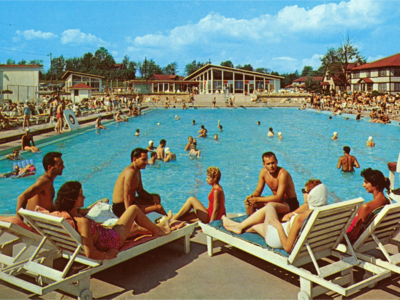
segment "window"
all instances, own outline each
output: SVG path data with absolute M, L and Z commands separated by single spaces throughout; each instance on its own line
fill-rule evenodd
M 379 76 L 382 77 L 387 76 L 387 70 L 385 69 L 380 69 L 379 72 Z
M 353 87 L 353 91 L 360 91 L 360 85 L 358 84 L 354 84 Z
M 400 76 L 400 68 L 394 68 L 394 76 Z
M 360 78 L 360 73 L 358 72 L 354 72 L 353 74 L 353 78 L 357 79 Z
M 400 92 L 400 83 L 395 83 L 394 86 L 394 91 L 398 92 L 399 90 Z
M 79 90 L 74 90 L 74 96 L 79 96 Z
M 326 75 L 326 80 L 330 80 L 331 78 L 331 76 L 330 75 Z
M 379 83 L 378 86 L 378 91 L 381 92 L 386 92 L 387 90 L 387 83 Z
M 371 74 L 370 70 L 367 70 L 366 72 L 366 76 L 368 79 L 371 75 Z

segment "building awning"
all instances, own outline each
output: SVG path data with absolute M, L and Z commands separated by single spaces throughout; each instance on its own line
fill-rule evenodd
M 366 83 L 375 83 L 369 78 L 364 78 L 360 79 L 359 83 L 360 82 L 364 81 Z
M 328 82 L 320 82 L 320 85 L 324 86 L 328 86 L 331 84 Z
M 71 89 L 93 89 L 95 89 L 83 83 L 79 83 L 75 85 L 70 88 Z

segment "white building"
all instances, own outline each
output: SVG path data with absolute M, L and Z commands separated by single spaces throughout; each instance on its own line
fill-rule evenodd
M 60 79 L 65 80 L 65 92 L 70 92 L 72 87 L 80 83 L 82 83 L 92 88 L 92 90 L 98 92 L 102 91 L 103 85 L 102 86 L 102 81 L 105 77 L 98 75 L 87 74 L 78 72 L 70 71 L 66 71 L 62 77 Z
M 70 86 L 71 96 L 72 103 L 79 102 L 83 99 L 86 98 L 90 99 L 92 96 L 92 90 L 94 90 L 95 89 L 83 83 L 79 83 L 75 85 L 71 87 Z
M 210 94 L 217 92 L 222 92 L 226 89 L 228 89 L 229 93 L 237 93 L 248 94 L 253 93 L 255 88 L 256 90 L 280 91 L 280 82 L 284 77 L 250 71 L 222 66 L 208 64 L 194 72 L 185 78 L 185 81 L 192 81 L 199 82 L 199 93 Z
M 371 92 L 375 90 L 383 93 L 394 94 L 400 94 L 400 53 L 394 55 L 369 63 L 356 67 L 351 70 L 351 86 L 353 92 L 360 91 L 366 91 Z
M 0 94 L 0 100 L 6 99 L 10 99 L 13 101 L 20 101 L 22 102 L 27 100 L 34 101 L 38 98 L 39 74 L 41 67 L 40 65 L 0 65 L 0 90 L 11 90 L 13 94 Z

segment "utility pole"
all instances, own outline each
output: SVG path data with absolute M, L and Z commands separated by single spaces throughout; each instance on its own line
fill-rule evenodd
M 48 53 L 50 54 L 46 55 L 50 57 L 50 61 L 51 67 L 50 65 L 51 78 L 51 82 L 53 85 L 53 81 L 52 66 L 52 53 Z

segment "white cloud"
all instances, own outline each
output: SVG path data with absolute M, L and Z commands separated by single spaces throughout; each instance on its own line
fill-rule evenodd
M 289 57 L 277 57 L 273 58 L 273 60 L 277 60 L 290 61 L 297 61 L 297 59 Z
M 50 32 L 34 31 L 36 30 L 30 29 L 32 30 L 28 30 L 22 31 L 18 30 L 16 31 L 17 37 L 14 38 L 14 41 L 18 41 L 19 39 L 19 37 L 23 37 L 25 40 L 42 39 L 48 39 L 55 38 L 58 36 L 57 35 Z
M 110 44 L 90 33 L 87 34 L 80 31 L 80 29 L 67 29 L 69 30 L 65 30 L 62 34 L 61 40 L 62 44 L 70 44 L 77 45 L 88 44 L 100 46 L 107 46 Z

